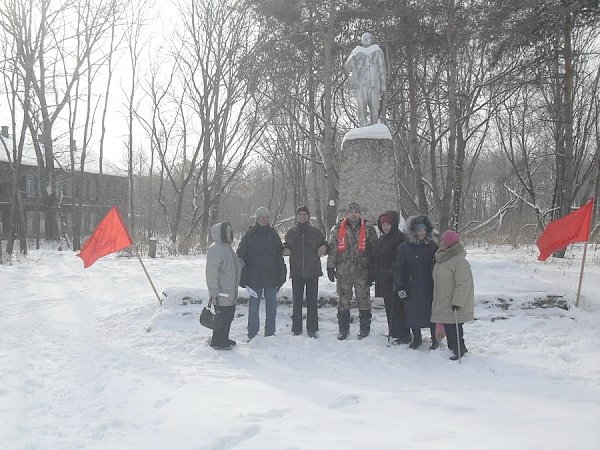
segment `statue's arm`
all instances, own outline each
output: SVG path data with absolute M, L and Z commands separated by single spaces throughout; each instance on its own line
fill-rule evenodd
M 386 71 L 384 59 L 383 51 L 380 50 L 376 53 L 378 54 L 377 61 L 379 75 L 380 89 L 382 91 L 386 91 Z
M 348 57 L 345 63 L 344 62 L 344 67 L 347 72 L 351 72 L 353 69 L 353 51 Z

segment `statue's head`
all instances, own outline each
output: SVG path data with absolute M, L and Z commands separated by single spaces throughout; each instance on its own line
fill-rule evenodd
M 371 45 L 372 45 L 372 37 L 371 33 L 367 32 L 366 32 L 362 35 L 361 39 L 362 43 L 363 46 L 368 47 Z

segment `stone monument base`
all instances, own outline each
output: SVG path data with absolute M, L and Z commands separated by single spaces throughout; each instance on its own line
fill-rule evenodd
M 351 130 L 345 135 L 342 144 L 339 166 L 339 196 L 338 213 L 342 218 L 345 214 L 347 205 L 351 202 L 356 202 L 360 205 L 363 217 L 376 221 L 379 215 L 389 209 L 398 210 L 397 192 L 395 174 L 395 167 L 392 137 L 387 127 L 381 124 Z

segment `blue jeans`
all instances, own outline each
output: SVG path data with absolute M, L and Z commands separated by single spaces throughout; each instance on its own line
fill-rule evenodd
M 248 337 L 252 338 L 258 333 L 260 326 L 259 312 L 260 304 L 260 299 L 264 296 L 266 308 L 265 336 L 271 336 L 275 334 L 276 326 L 276 314 L 277 304 L 276 295 L 277 291 L 275 287 L 262 287 L 250 286 L 256 293 L 258 297 L 249 297 L 249 304 L 248 327 Z

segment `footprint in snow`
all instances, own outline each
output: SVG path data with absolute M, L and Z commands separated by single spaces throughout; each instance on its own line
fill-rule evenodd
M 157 400 L 154 404 L 154 408 L 156 409 L 159 409 L 163 407 L 165 405 L 169 403 L 172 399 L 173 398 L 163 398 L 165 399 L 161 399 Z
M 361 396 L 355 395 L 347 395 L 336 398 L 328 405 L 328 409 L 336 409 L 357 404 L 359 404 L 362 400 Z
M 282 417 L 290 411 L 289 409 L 271 409 L 264 412 L 244 414 L 240 414 L 240 417 L 249 421 L 261 421 L 265 419 L 273 419 Z
M 569 353 L 563 353 L 559 355 L 565 362 L 570 363 L 576 362 L 578 359 L 577 357 Z

